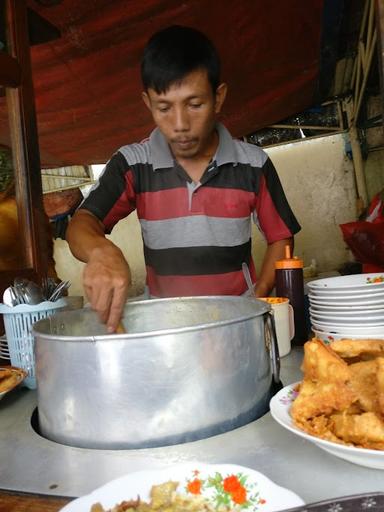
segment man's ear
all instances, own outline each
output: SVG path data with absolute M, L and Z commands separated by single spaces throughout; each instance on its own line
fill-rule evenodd
M 142 94 L 142 98 L 147 108 L 151 111 L 152 111 L 151 106 L 151 102 L 149 97 L 147 93 L 148 92 L 143 91 Z
M 227 92 L 227 85 L 226 83 L 222 83 L 217 87 L 215 97 L 215 113 L 219 113 L 225 100 Z

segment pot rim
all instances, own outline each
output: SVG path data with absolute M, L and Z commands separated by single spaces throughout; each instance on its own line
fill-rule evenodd
M 143 332 L 127 333 L 114 333 L 86 336 L 61 335 L 58 333 L 52 333 L 48 334 L 38 330 L 39 324 L 49 322 L 60 316 L 70 313 L 74 314 L 77 310 L 58 313 L 52 317 L 40 320 L 33 324 L 32 329 L 33 336 L 37 336 L 41 339 L 69 342 L 97 342 L 110 341 L 115 339 L 121 341 L 130 340 L 138 338 L 150 338 L 209 329 L 220 327 L 249 320 L 263 315 L 272 309 L 269 303 L 256 298 L 244 296 L 192 296 L 190 297 L 182 297 L 160 298 L 132 301 L 127 302 L 125 308 L 139 304 L 148 304 L 170 302 L 174 303 L 179 301 L 182 302 L 201 299 L 212 301 L 228 302 L 231 301 L 246 301 L 251 304 L 257 302 L 259 309 L 249 313 L 234 318 L 183 327 L 176 327 Z M 89 308 L 83 308 L 91 312 Z

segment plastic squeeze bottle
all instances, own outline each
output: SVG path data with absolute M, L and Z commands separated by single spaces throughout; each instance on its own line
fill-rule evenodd
M 285 245 L 285 258 L 281 260 L 276 261 L 275 266 L 275 288 L 277 297 L 284 297 L 288 298 L 291 305 L 292 305 L 294 314 L 295 334 L 292 340 L 292 345 L 302 345 L 307 341 L 308 337 L 305 315 L 304 288 L 303 273 L 303 261 L 297 257 L 292 257 L 290 245 Z

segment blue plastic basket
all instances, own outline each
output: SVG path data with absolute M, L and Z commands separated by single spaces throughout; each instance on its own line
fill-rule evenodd
M 26 370 L 28 375 L 22 384 L 31 389 L 36 389 L 34 346 L 34 340 L 32 332 L 32 327 L 34 323 L 41 319 L 52 316 L 56 311 L 63 308 L 67 305 L 65 297 L 54 302 L 45 301 L 36 305 L 21 304 L 13 307 L 10 307 L 0 303 L 0 313 L 3 314 L 4 324 L 8 344 L 10 359 L 12 365 Z

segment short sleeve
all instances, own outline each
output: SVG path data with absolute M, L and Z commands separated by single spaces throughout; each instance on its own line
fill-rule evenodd
M 80 205 L 78 209 L 86 209 L 94 215 L 104 224 L 106 233 L 109 233 L 118 221 L 129 215 L 136 207 L 136 194 L 134 184 L 134 175 L 123 155 L 119 152 L 116 152 L 106 165 L 98 181 L 92 188 L 89 194 Z
M 272 243 L 276 241 L 291 237 L 302 229 L 301 228 L 289 205 L 275 167 L 268 157 L 262 166 L 259 185 L 256 197 L 254 219 L 268 243 Z

